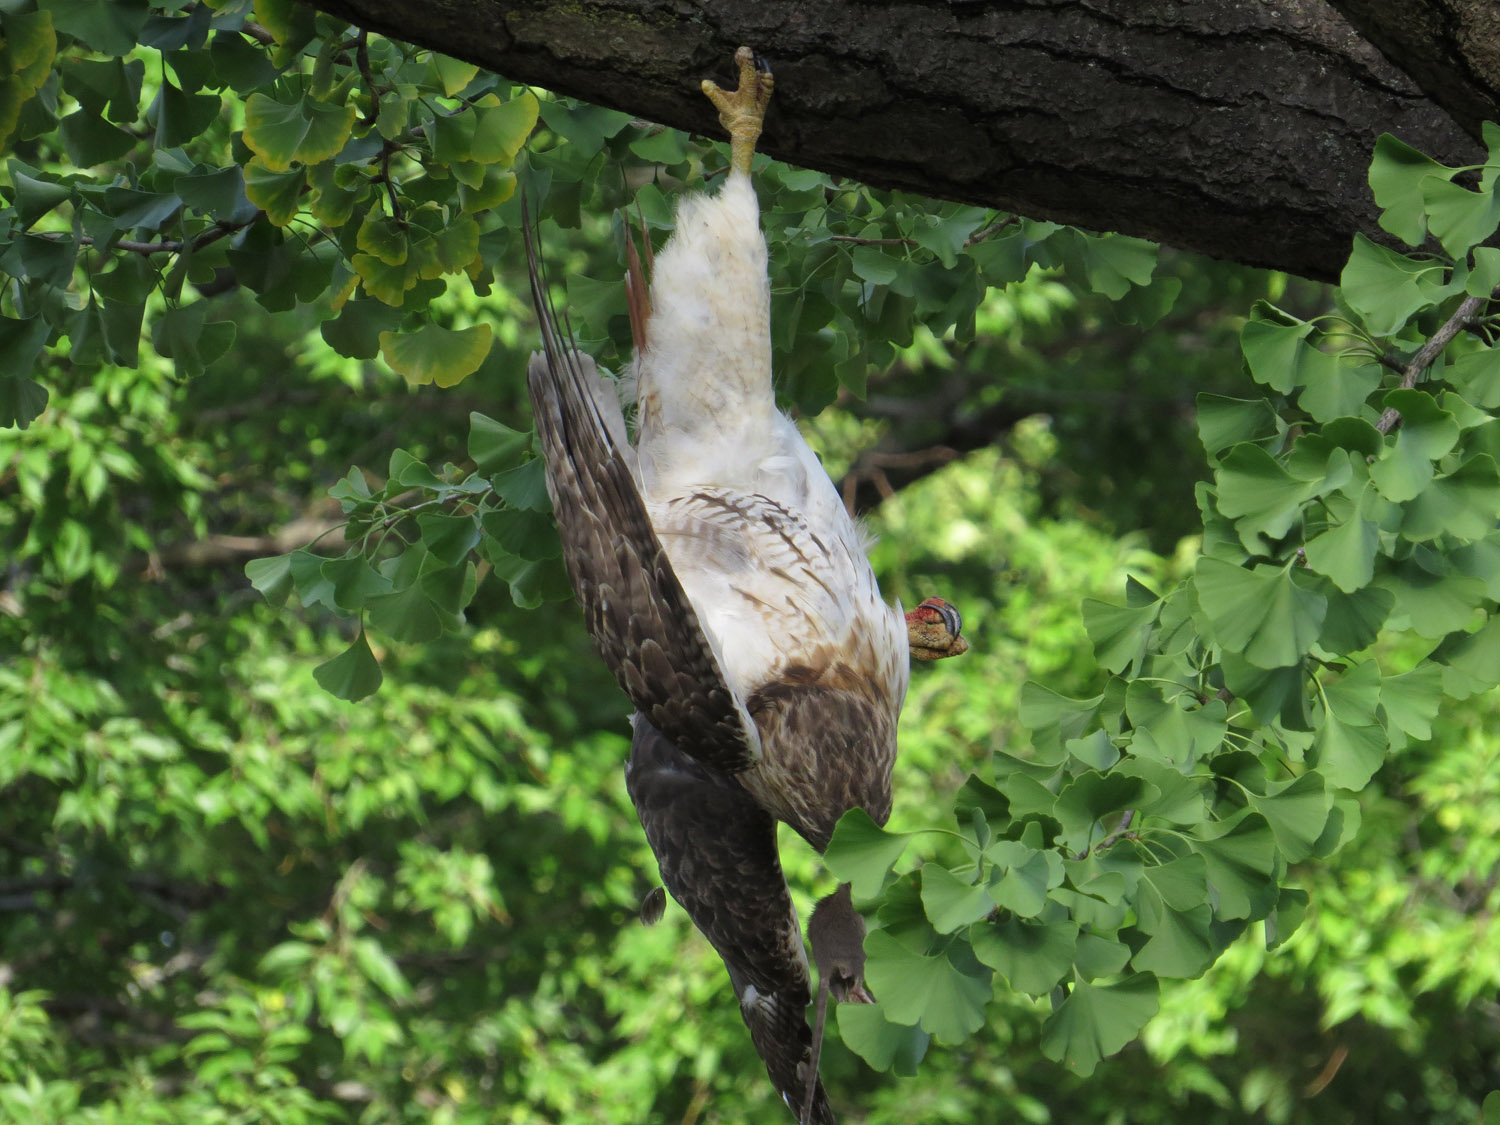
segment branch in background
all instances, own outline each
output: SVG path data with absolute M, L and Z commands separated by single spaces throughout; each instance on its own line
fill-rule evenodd
M 218 222 L 211 228 L 189 240 L 165 240 L 158 242 L 143 242 L 123 239 L 108 243 L 108 247 L 146 256 L 167 253 L 177 253 L 186 248 L 192 251 L 196 251 L 247 227 L 259 219 L 265 213 L 258 211 L 255 216 L 242 222 Z M 73 240 L 73 235 L 61 232 L 41 232 L 34 236 L 54 242 L 63 242 Z M 80 245 L 91 246 L 96 245 L 97 240 L 88 235 L 80 235 L 75 239 Z

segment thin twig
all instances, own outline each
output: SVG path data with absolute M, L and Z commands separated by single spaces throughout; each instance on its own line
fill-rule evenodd
M 1474 319 L 1475 315 L 1496 293 L 1485 296 L 1471 296 L 1461 303 L 1450 318 L 1413 357 L 1404 370 L 1400 383 L 1400 389 L 1410 389 L 1416 386 L 1422 374 L 1438 357 L 1450 342 Z M 1401 420 L 1400 412 L 1393 408 L 1387 408 L 1382 414 L 1376 427 L 1383 434 L 1388 434 Z
M 265 46 L 271 47 L 276 45 L 275 37 L 265 26 L 253 21 L 246 21 L 240 28 L 241 32 Z
M 1076 859 L 1081 860 L 1085 859 L 1093 852 L 1105 850 L 1129 834 L 1129 830 L 1135 815 L 1135 810 L 1126 810 L 1116 828 L 1098 843 L 1090 848 L 1086 848 Z
M 144 242 L 129 240 L 118 240 L 112 244 L 113 248 L 147 256 L 165 253 L 177 253 L 186 248 L 196 251 L 245 228 L 260 218 L 263 212 L 257 212 L 256 216 L 242 223 L 219 222 L 212 228 L 190 240 L 165 240 L 158 242 Z M 39 232 L 36 236 L 50 241 L 61 242 L 71 239 L 72 235 L 62 232 Z M 87 246 L 96 245 L 96 240 L 92 236 L 80 235 L 77 239 L 78 243 Z
M 899 246 L 913 248 L 919 246 L 917 240 L 905 237 L 883 238 L 873 238 L 845 235 L 832 235 L 830 241 L 866 246 Z M 1018 221 L 1013 215 L 1001 219 L 967 238 L 963 244 L 964 248 L 980 243 Z
M 376 87 L 371 69 L 368 47 L 368 32 L 362 28 L 356 38 L 355 49 L 356 66 L 370 97 L 369 108 L 363 119 L 366 125 L 374 126 L 378 118 L 379 110 L 380 91 Z

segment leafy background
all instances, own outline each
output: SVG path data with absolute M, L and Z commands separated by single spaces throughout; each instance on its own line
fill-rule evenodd
M 0 1117 L 19 1121 L 783 1121 L 712 956 L 679 911 L 649 930 L 634 915 L 656 874 L 621 785 L 625 712 L 567 602 L 519 374 L 534 337 L 518 255 L 521 188 L 537 203 L 555 286 L 584 345 L 617 366 L 629 345 L 620 278 L 627 225 L 661 245 L 677 191 L 714 182 L 722 147 L 532 90 L 278 2 L 153 6 L 58 1 L 0 5 L 7 90 L 0 337 L 0 659 Z M 1338 290 L 1006 215 L 886 193 L 766 161 L 757 169 L 772 257 L 778 386 L 850 497 L 867 506 L 883 588 L 909 603 L 938 592 L 963 607 L 974 651 L 914 676 L 889 832 L 850 815 L 827 857 L 877 923 L 867 946 L 878 1006 L 842 1008 L 824 1072 L 849 1120 L 1476 1120 L 1498 1074 L 1500 761 L 1490 739 L 1500 663 L 1496 371 L 1485 299 L 1500 281 L 1496 168 L 1447 169 L 1386 137 L 1370 179 L 1401 252 L 1358 238 Z M 833 884 L 823 861 L 789 838 L 787 864 L 802 905 Z

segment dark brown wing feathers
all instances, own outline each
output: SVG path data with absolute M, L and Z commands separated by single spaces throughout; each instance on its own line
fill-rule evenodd
M 659 864 L 664 884 L 723 959 L 751 1037 L 773 1083 L 794 1110 L 803 1104 L 803 1076 L 811 1066 L 812 1038 L 805 1014 L 810 997 L 810 981 L 802 950 L 802 936 L 779 862 L 775 819 L 747 794 L 735 779 L 705 767 L 672 744 L 659 730 L 637 717 L 626 785 Z M 836 1121 L 820 1081 L 814 1092 L 814 1122 L 831 1125 Z M 747 987 L 755 990 L 752 1002 L 746 1003 Z
M 533 357 L 528 369 L 528 385 L 569 575 L 594 643 L 634 706 L 674 741 L 714 768 L 735 772 L 749 768 L 759 756 L 759 739 L 725 682 L 715 654 L 651 524 L 629 466 L 601 417 L 579 354 L 560 332 L 548 298 L 528 216 L 524 222 L 532 294 L 541 326 L 545 354 Z

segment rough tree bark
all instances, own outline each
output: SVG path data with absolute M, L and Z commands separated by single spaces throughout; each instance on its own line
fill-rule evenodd
M 1337 275 L 1356 229 L 1379 236 L 1365 174 L 1374 139 L 1387 130 L 1448 162 L 1474 162 L 1479 119 L 1496 105 L 1500 44 L 1492 0 L 1335 0 L 1371 33 L 1368 41 L 1325 0 L 947 0 L 698 0 L 314 0 L 320 7 L 368 28 L 484 65 L 510 77 L 687 130 L 718 130 L 697 82 L 707 74 L 727 80 L 732 48 L 748 42 L 772 61 L 779 85 L 761 147 L 781 159 L 885 186 L 986 205 L 1099 230 L 1115 230 L 1222 257 L 1326 279 Z M 1386 57 L 1412 62 L 1406 74 Z
M 1333 4 L 1367 40 L 1376 46 L 1473 137 L 1479 137 L 1483 120 L 1500 120 L 1500 7 L 1491 0 L 1332 0 Z

